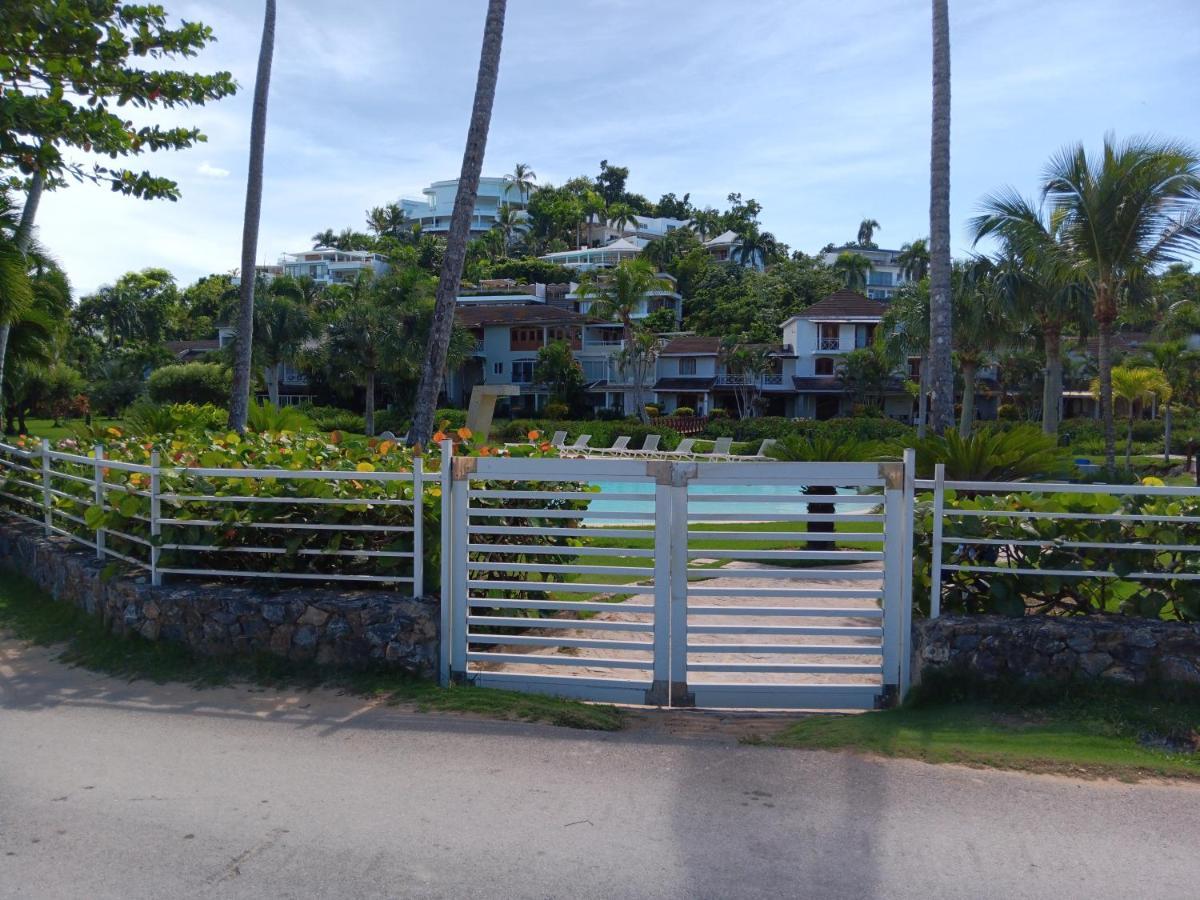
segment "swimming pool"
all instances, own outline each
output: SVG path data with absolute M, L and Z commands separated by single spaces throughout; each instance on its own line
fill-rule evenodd
M 803 486 L 768 484 L 692 484 L 688 486 L 689 513 L 700 515 L 715 513 L 744 516 L 752 520 L 756 514 L 787 514 L 801 515 L 807 512 L 809 503 L 820 504 L 830 502 L 828 497 L 808 497 L 803 494 Z M 601 491 L 596 498 L 589 501 L 589 510 L 600 513 L 611 513 L 615 519 L 626 513 L 654 513 L 654 500 L 622 499 L 621 494 L 645 495 L 653 492 L 653 484 L 629 482 L 598 482 L 592 485 Z M 872 507 L 861 502 L 833 504 L 835 513 L 863 513 L 872 511 Z M 837 493 L 842 496 L 857 495 L 858 491 L 852 488 L 837 488 Z M 755 498 L 744 503 L 727 499 L 733 494 Z M 721 499 L 705 500 L 705 495 L 719 495 Z

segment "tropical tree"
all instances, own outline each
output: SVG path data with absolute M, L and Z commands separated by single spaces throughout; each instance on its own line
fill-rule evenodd
M 930 260 L 928 245 L 926 239 L 919 239 L 912 242 L 907 242 L 903 244 L 897 258 L 902 276 L 908 281 L 921 281 L 928 276 Z
M 1113 336 L 1120 311 L 1137 292 L 1145 288 L 1154 269 L 1200 251 L 1200 159 L 1192 149 L 1173 142 L 1139 138 L 1119 143 L 1108 135 L 1101 155 L 1089 157 L 1082 144 L 1065 148 L 1047 166 L 1043 190 L 1057 242 L 1049 243 L 1033 229 L 1016 230 L 1022 249 L 1045 256 L 1071 282 L 1082 286 L 1091 302 L 1092 317 L 1098 334 L 1098 378 L 1105 435 L 1106 466 L 1115 465 L 1115 427 L 1112 402 Z
M 525 217 L 523 213 L 506 203 L 499 205 L 493 229 L 503 236 L 503 249 L 502 256 L 507 257 L 509 247 L 513 244 L 514 236 L 526 230 Z
M 761 230 L 755 222 L 749 221 L 741 226 L 737 233 L 739 240 L 734 252 L 734 258 L 742 266 L 765 266 L 777 258 L 780 254 L 782 248 L 773 233 Z
M 503 177 L 508 184 L 508 190 L 515 189 L 522 205 L 526 205 L 530 194 L 536 183 L 537 175 L 527 163 L 517 163 L 511 173 Z
M 634 327 L 616 356 L 617 366 L 631 385 L 637 417 L 644 424 L 649 424 L 649 417 L 646 410 L 646 384 L 655 367 L 660 351 L 660 345 L 657 335 L 649 329 L 639 325 Z
M 1170 400 L 1171 386 L 1161 370 L 1152 367 L 1130 366 L 1114 366 L 1110 372 L 1110 389 L 1114 404 L 1118 400 L 1125 403 L 1128 416 L 1128 424 L 1125 465 L 1128 469 L 1131 465 L 1133 438 L 1133 428 L 1139 405 L 1150 399 Z M 1091 388 L 1092 394 L 1103 402 L 1102 381 L 1098 378 L 1093 381 Z
M 562 403 L 572 410 L 579 407 L 585 384 L 585 376 L 580 362 L 576 359 L 569 343 L 564 340 L 556 340 L 548 343 L 539 350 L 533 371 L 534 380 L 549 390 L 551 399 Z
M 953 273 L 953 285 L 954 347 L 963 381 L 962 405 L 958 429 L 960 436 L 965 437 L 970 434 L 974 421 L 976 382 L 979 369 L 987 364 L 993 351 L 1003 344 L 1006 337 L 1007 322 L 990 283 L 991 267 L 987 260 L 981 259 L 969 264 L 955 265 Z
M 954 403 L 954 381 L 952 363 L 952 297 L 950 231 L 950 141 L 951 87 L 948 0 L 932 0 L 933 85 L 930 196 L 930 356 L 931 424 L 935 433 L 942 434 L 952 424 Z
M 334 247 L 338 241 L 338 234 L 331 227 L 326 229 L 313 235 L 311 239 L 314 249 L 322 247 Z
M 773 362 L 769 345 L 749 342 L 746 335 L 723 340 L 720 347 L 719 357 L 729 375 L 737 376 L 733 391 L 739 419 L 747 419 L 756 415 L 763 377 L 771 371 Z
M 702 241 L 716 235 L 720 228 L 720 213 L 711 206 L 704 209 L 695 211 L 691 218 L 691 227 L 699 236 Z
M 657 276 L 652 265 L 646 260 L 637 258 L 624 261 L 607 272 L 586 272 L 581 275 L 576 294 L 580 299 L 593 301 L 588 314 L 598 318 L 618 320 L 623 328 L 623 338 L 627 342 L 633 339 L 635 328 L 633 318 L 646 295 L 654 291 L 669 289 L 669 283 Z
M 918 437 L 923 438 L 927 427 L 927 417 L 929 353 L 929 298 L 928 281 L 923 280 L 903 285 L 895 294 L 881 322 L 878 334 L 890 369 L 906 368 L 910 357 L 919 356 L 918 413 Z
M 377 236 L 389 236 L 399 239 L 407 236 L 410 232 L 410 223 L 406 214 L 400 204 L 394 202 L 372 208 L 367 212 L 366 219 L 367 228 Z
M 627 203 L 619 202 L 612 204 L 608 207 L 606 217 L 610 226 L 622 234 L 629 224 L 636 222 L 635 212 Z
M 834 437 L 824 434 L 807 435 L 788 435 L 776 441 L 768 452 L 772 458 L 783 461 L 796 462 L 851 462 L 866 461 L 879 458 L 884 449 L 877 444 L 844 437 Z M 827 521 L 810 521 L 806 526 L 807 533 L 830 535 L 836 531 L 836 521 L 831 518 Z M 831 485 L 807 485 L 803 495 L 811 497 L 835 497 L 838 489 Z M 815 516 L 833 516 L 836 512 L 835 503 L 808 503 L 807 511 Z M 835 547 L 834 541 L 827 539 L 816 541 L 810 540 L 805 544 L 808 550 L 828 551 Z
M 454 313 L 465 261 L 471 218 L 477 197 L 479 181 L 486 145 L 499 68 L 507 0 L 489 0 L 486 17 L 473 107 L 437 294 L 432 328 L 426 358 L 416 396 L 416 406 L 409 438 L 410 444 L 427 444 L 432 432 L 437 402 L 443 380 L 454 327 Z
M 279 406 L 279 387 L 284 365 L 293 361 L 306 340 L 314 336 L 316 324 L 308 309 L 285 295 L 269 292 L 259 298 L 255 305 L 254 349 L 270 401 L 274 406 Z
M 881 407 L 883 394 L 893 370 L 885 350 L 880 344 L 871 344 L 865 347 L 854 349 L 840 359 L 837 370 L 838 379 L 845 389 L 850 393 L 856 404 L 863 406 Z
M 872 218 L 866 218 L 861 221 L 858 229 L 857 242 L 860 247 L 869 248 L 876 248 L 873 240 L 873 236 L 876 231 L 881 229 L 879 222 Z
M 256 259 L 262 200 L 267 108 L 274 43 L 276 0 L 265 0 L 265 11 L 252 110 L 249 165 L 242 242 L 240 295 L 234 349 L 235 357 L 229 407 L 229 427 L 240 433 L 245 430 L 251 383 L 253 340 Z
M 29 273 L 29 264 L 24 247 L 20 246 L 17 239 L 20 228 L 20 220 L 7 191 L 0 191 L 0 326 L 7 332 L 33 302 L 33 288 Z M 0 346 L 0 377 L 3 376 L 5 346 Z
M 848 251 L 842 251 L 837 257 L 832 267 L 841 280 L 845 289 L 860 292 L 865 290 L 867 277 L 871 267 L 870 259 L 860 254 Z

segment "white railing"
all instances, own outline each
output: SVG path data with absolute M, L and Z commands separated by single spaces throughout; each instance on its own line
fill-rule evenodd
M 836 351 L 841 349 L 841 343 L 839 338 L 822 338 L 818 340 L 817 346 L 817 350 L 824 351 Z
M 783 374 L 768 374 L 760 375 L 723 373 L 716 376 L 716 386 L 745 386 L 756 385 L 761 387 L 768 386 L 779 386 L 783 384 Z
M 1047 579 L 1079 579 L 1122 580 L 1135 582 L 1200 581 L 1200 556 L 1186 556 L 1200 553 L 1200 487 L 1170 486 L 971 481 L 946 481 L 944 465 L 937 463 L 933 479 L 916 480 L 916 490 L 932 492 L 930 599 L 930 617 L 935 618 L 941 614 L 944 574 L 954 572 L 1041 577 Z M 1027 498 L 1102 495 L 1114 498 L 1174 498 L 1198 501 L 1191 510 L 1172 503 L 1162 509 L 1111 509 L 1096 511 L 1083 508 L 1025 509 L 1018 504 L 1003 508 L 989 508 L 980 504 L 959 507 L 946 494 L 951 491 L 979 495 L 1012 494 Z M 1021 555 L 1024 550 L 1102 551 L 1104 568 L 1068 568 L 1021 565 Z M 1038 532 L 1037 524 L 1070 521 L 1108 524 L 1107 540 L 1069 540 L 1059 534 Z M 1120 551 L 1149 553 L 1142 563 L 1175 563 L 1176 569 L 1137 567 L 1120 570 L 1116 567 Z M 986 536 L 961 533 L 966 519 L 996 522 L 996 533 Z M 985 553 L 976 551 L 958 553 L 965 561 L 995 554 L 983 562 L 945 562 L 946 547 L 962 551 L 972 548 L 992 548 Z M 1022 533 L 1002 534 L 1001 522 L 1026 523 L 1031 527 Z M 1161 526 L 1130 539 L 1129 531 L 1142 524 Z M 1181 537 L 1180 529 L 1196 529 Z
M 155 450 L 147 465 L 106 458 L 103 446 L 97 445 L 89 455 L 56 451 L 45 441 L 31 451 L 0 443 L 0 494 L 11 515 L 94 550 L 97 558 L 115 560 L 147 571 L 152 584 L 161 584 L 164 576 L 221 577 L 411 585 L 414 597 L 424 593 L 424 503 L 429 484 L 419 455 L 408 472 L 181 467 L 162 464 Z

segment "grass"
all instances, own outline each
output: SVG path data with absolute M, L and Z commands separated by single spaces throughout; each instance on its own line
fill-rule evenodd
M 275 687 L 332 688 L 394 704 L 412 703 L 421 711 L 471 713 L 498 719 L 540 722 L 567 727 L 608 731 L 620 730 L 624 722 L 618 708 L 545 696 L 464 686 L 441 688 L 429 681 L 383 671 L 343 672 L 292 662 L 270 655 L 216 659 L 197 656 L 179 644 L 112 635 L 95 617 L 69 604 L 54 601 L 29 580 L 6 572 L 0 583 L 0 628 L 39 645 L 62 645 L 61 661 L 128 680 L 146 679 L 157 683 L 180 682 L 199 688 L 246 682 Z
M 29 437 L 45 438 L 56 441 L 63 438 L 75 436 L 74 427 L 83 423 L 83 419 L 64 420 L 61 424 L 57 424 L 51 419 L 26 418 L 27 433 Z M 94 426 L 120 425 L 122 420 L 97 417 L 93 417 L 92 421 Z
M 808 749 L 851 750 L 892 757 L 914 758 L 933 763 L 953 763 L 1019 770 L 1133 780 L 1146 777 L 1170 777 L 1200 780 L 1200 696 L 1171 698 L 1145 690 L 1109 685 L 1059 687 L 1028 690 L 975 686 L 946 691 L 914 692 L 914 698 L 901 708 L 852 716 L 809 718 L 795 723 L 770 742 L 778 745 Z

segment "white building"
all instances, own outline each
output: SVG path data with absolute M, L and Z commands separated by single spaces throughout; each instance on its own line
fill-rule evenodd
M 425 200 L 400 199 L 401 209 L 409 219 L 420 224 L 423 231 L 438 234 L 448 233 L 458 188 L 458 178 L 434 182 L 423 191 Z M 469 231 L 476 235 L 489 231 L 496 223 L 500 206 L 506 204 L 515 207 L 523 207 L 525 200 L 511 181 L 503 177 L 481 177 Z
M 854 244 L 849 244 L 823 253 L 823 260 L 828 265 L 833 265 L 840 254 L 844 252 L 861 255 L 870 262 L 871 267 L 867 275 L 866 294 L 868 298 L 885 302 L 891 300 L 899 286 L 907 281 L 899 261 L 900 251 L 875 248 L 867 248 Z
M 344 283 L 354 282 L 360 272 L 369 271 L 377 275 L 387 272 L 388 266 L 384 255 L 366 251 L 347 251 L 324 247 L 319 247 L 309 251 L 287 254 L 280 258 L 283 274 L 293 277 L 307 277 L 321 284 Z

